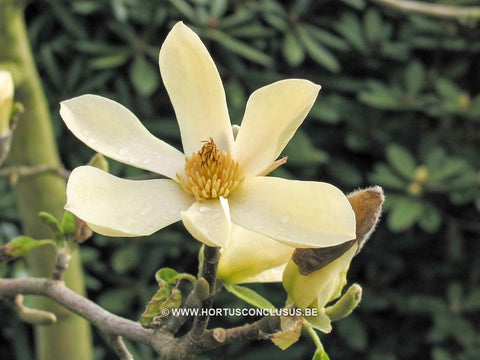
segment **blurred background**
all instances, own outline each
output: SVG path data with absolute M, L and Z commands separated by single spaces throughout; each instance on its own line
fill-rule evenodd
M 289 178 L 330 182 L 346 192 L 372 185 L 382 185 L 386 195 L 385 212 L 375 234 L 350 266 L 349 283 L 358 282 L 364 287 L 364 299 L 353 315 L 335 324 L 332 334 L 320 337 L 331 359 L 395 360 L 399 359 L 480 360 L 480 17 L 449 18 L 424 15 L 394 9 L 366 0 L 300 0 L 296 1 L 252 0 L 52 0 L 32 2 L 25 12 L 35 59 L 48 97 L 62 160 L 68 170 L 86 163 L 94 153 L 69 133 L 58 115 L 59 101 L 86 93 L 100 94 L 115 100 L 132 110 L 153 134 L 181 149 L 178 126 L 158 71 L 158 51 L 166 35 L 176 21 L 181 20 L 197 32 L 211 52 L 225 85 L 232 123 L 240 124 L 248 95 L 260 87 L 282 78 L 305 78 L 322 85 L 322 92 L 308 117 L 284 152 L 289 161 L 274 175 Z M 157 288 L 153 274 L 162 266 L 196 274 L 199 243 L 189 238 L 179 223 L 146 238 L 108 238 L 97 235 L 81 246 L 89 297 L 112 312 L 136 320 Z M 307 335 L 285 352 L 268 342 L 236 344 L 205 355 L 199 359 L 311 359 L 315 346 Z M 0 303 L 0 346 L 2 359 L 29 360 L 33 358 L 32 329 L 22 323 L 6 304 Z M 0 179 L 0 234 L 3 242 L 21 233 L 15 201 L 6 179 Z M 286 299 L 281 284 L 256 285 L 251 286 L 280 307 Z M 95 330 L 95 360 L 117 359 L 102 335 Z M 132 178 L 145 175 L 141 171 L 110 160 L 112 174 Z M 248 306 L 227 293 L 215 299 L 217 307 Z M 154 359 L 154 354 L 146 347 L 127 343 L 136 359 Z M 230 327 L 255 318 L 214 318 L 211 325 Z M 24 270 L 22 261 L 0 267 L 0 276 L 11 276 Z M 444 0 L 437 3 L 465 6 L 480 5 L 480 0 Z

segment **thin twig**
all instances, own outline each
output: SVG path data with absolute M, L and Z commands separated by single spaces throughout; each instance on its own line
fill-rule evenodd
M 437 17 L 453 19 L 472 20 L 480 18 L 480 7 L 476 6 L 459 6 L 441 5 L 414 1 L 396 0 L 370 0 L 373 2 L 401 11 L 411 13 L 415 13 Z
M 107 334 L 119 336 L 150 346 L 160 353 L 162 352 L 162 347 L 172 343 L 173 337 L 165 332 L 157 331 L 142 327 L 139 323 L 114 315 L 93 302 L 82 296 L 67 288 L 63 282 L 49 279 L 37 278 L 29 278 L 25 279 L 0 279 L 0 296 L 13 296 L 17 294 L 24 294 L 43 295 L 48 297 L 84 318 Z
M 0 279 L 0 297 L 12 297 L 18 294 L 29 294 L 46 296 L 86 319 L 93 325 L 97 327 L 110 337 L 122 337 L 149 346 L 159 354 L 161 359 L 172 360 L 190 360 L 196 355 L 219 347 L 228 344 L 244 341 L 268 338 L 269 334 L 279 331 L 280 323 L 279 317 L 265 317 L 253 323 L 229 329 L 218 328 L 213 330 L 205 330 L 197 339 L 188 334 L 178 339 L 161 329 L 149 329 L 142 327 L 139 323 L 114 315 L 93 302 L 69 289 L 62 281 L 40 278 L 14 279 Z M 210 261 L 214 260 L 215 251 L 208 253 Z M 209 266 L 216 268 L 215 262 L 211 262 Z M 210 280 L 216 278 L 210 274 Z
M 115 352 L 119 357 L 120 360 L 134 360 L 133 356 L 131 354 L 126 347 L 123 341 L 122 337 L 113 335 L 108 335 L 112 347 Z
M 209 285 L 209 289 L 210 295 L 206 299 L 202 300 L 201 309 L 210 309 L 213 303 L 213 297 L 215 293 L 215 288 L 216 284 L 218 263 L 220 256 L 219 248 L 205 245 L 204 250 L 204 257 L 202 271 L 202 277 L 206 280 Z M 209 319 L 209 315 L 200 311 L 198 315 L 195 317 L 194 322 L 188 335 L 195 341 L 203 335 L 207 327 Z

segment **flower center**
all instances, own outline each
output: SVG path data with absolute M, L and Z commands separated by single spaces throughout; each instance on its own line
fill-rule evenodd
M 185 178 L 181 175 L 177 173 L 177 178 L 184 189 L 195 196 L 198 201 L 213 199 L 220 197 L 226 197 L 245 179 L 240 175 L 237 162 L 227 153 L 218 149 L 212 138 L 208 141 L 203 141 L 204 144 L 201 149 L 190 157 L 186 156 L 185 171 Z

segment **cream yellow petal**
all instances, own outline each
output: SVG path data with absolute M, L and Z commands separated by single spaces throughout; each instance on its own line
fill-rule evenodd
M 221 197 L 219 200 L 215 200 L 200 202 L 196 202 L 187 210 L 182 212 L 181 215 L 182 220 L 186 228 L 194 238 L 209 246 L 218 247 L 225 247 L 231 231 L 231 224 L 228 204 L 227 200 Z
M 230 210 L 232 222 L 247 229 L 267 236 L 293 247 L 323 247 L 336 245 L 355 238 L 355 215 L 346 197 L 338 188 L 326 183 L 287 180 L 273 177 L 256 177 L 246 182 L 242 187 L 229 196 Z
M 259 89 L 252 94 L 248 100 L 244 117 L 234 144 L 232 156 L 239 164 L 242 171 L 246 177 L 257 175 L 270 166 L 277 158 L 309 112 L 320 90 L 320 86 L 306 80 L 290 79 L 277 82 Z
M 109 99 L 94 95 L 84 95 L 61 102 L 60 114 L 67 126 L 77 138 L 96 151 L 118 161 L 140 168 L 155 172 L 176 180 L 176 173 L 182 173 L 185 161 L 185 157 L 180 151 L 155 137 L 144 127 L 135 115 L 122 105 Z
M 243 228 L 232 223 L 232 229 L 227 248 L 223 249 L 218 268 L 218 278 L 230 284 L 235 284 L 247 282 L 270 282 L 281 281 L 281 271 L 292 255 L 294 248 L 287 246 L 258 233 Z
M 13 102 L 14 90 L 14 85 L 12 76 L 10 72 L 5 70 L 0 70 L 0 137 L 10 132 L 10 128 L 9 124 Z
M 284 270 L 286 268 L 287 262 L 277 267 L 268 269 L 258 274 L 242 279 L 242 283 L 264 283 L 281 282 Z
M 73 170 L 67 185 L 67 202 L 65 209 L 73 213 L 78 217 L 88 223 L 92 229 L 104 235 L 111 236 L 144 236 L 149 235 L 170 224 L 180 220 L 180 212 L 189 208 L 195 199 L 184 191 L 176 182 L 167 179 L 134 181 L 121 179 L 96 168 L 88 166 L 82 166 Z
M 185 155 L 189 156 L 200 149 L 202 145 L 202 141 L 206 141 L 212 138 L 219 148 L 230 153 L 233 142 L 233 136 L 230 124 L 224 89 L 217 69 L 208 51 L 198 36 L 180 21 L 172 28 L 160 50 L 159 62 L 162 78 L 174 108 L 181 132 L 183 147 Z
M 357 249 L 357 246 L 352 246 L 346 253 L 326 266 L 306 276 L 301 275 L 298 270 L 298 266 L 292 261 L 288 263 L 283 276 L 283 285 L 290 297 L 298 308 L 304 308 L 314 306 L 320 309 L 325 307 L 326 304 L 336 298 L 343 287 L 346 276 L 346 272 Z

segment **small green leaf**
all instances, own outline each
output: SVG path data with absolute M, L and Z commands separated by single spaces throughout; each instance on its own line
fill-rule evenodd
M 191 22 L 195 24 L 198 23 L 199 19 L 198 18 L 197 13 L 193 7 L 187 2 L 183 0 L 170 0 L 170 3 L 184 16 Z
M 418 220 L 422 213 L 423 208 L 422 203 L 414 199 L 406 198 L 404 197 L 393 203 L 391 211 L 390 211 L 387 223 L 390 230 L 394 232 L 400 232 L 408 229 Z
M 329 356 L 327 354 L 324 349 L 320 348 L 317 348 L 312 359 L 313 360 L 330 360 Z
M 224 284 L 225 289 L 239 298 L 253 306 L 263 309 L 275 309 L 275 307 L 266 299 L 253 290 L 249 288 L 236 285 Z
M 15 238 L 0 248 L 0 262 L 9 261 L 14 259 L 25 255 L 32 250 L 38 247 L 48 245 L 56 246 L 55 242 L 51 240 L 36 240 L 32 238 L 25 236 L 22 236 Z
M 352 315 L 336 323 L 338 332 L 340 335 L 350 348 L 358 351 L 363 350 L 366 348 L 368 342 L 367 331 L 364 324 L 354 315 Z
M 155 277 L 156 281 L 160 284 L 164 282 L 171 285 L 175 283 L 177 280 L 178 272 L 173 269 L 169 268 L 162 268 L 156 272 Z
M 118 249 L 114 252 L 111 260 L 112 268 L 117 272 L 123 274 L 130 270 L 134 268 L 139 265 L 140 259 L 140 253 L 138 247 L 132 244 L 128 244 L 127 246 L 122 247 Z
M 106 56 L 96 58 L 88 62 L 91 69 L 97 70 L 104 69 L 109 69 L 118 67 L 124 64 L 128 61 L 129 54 L 125 53 L 120 53 L 112 55 Z
M 340 69 L 340 64 L 333 54 L 326 48 L 310 36 L 310 34 L 303 27 L 299 27 L 297 32 L 300 40 L 305 48 L 308 54 L 318 63 L 324 67 L 332 72 L 337 73 Z
M 383 186 L 398 190 L 404 190 L 407 188 L 407 184 L 405 180 L 401 178 L 388 166 L 385 164 L 381 163 L 375 165 L 374 171 L 369 177 L 369 181 Z
M 435 206 L 428 203 L 425 203 L 423 207 L 423 211 L 421 216 L 418 222 L 420 227 L 428 233 L 432 233 L 436 232 L 439 228 L 442 222 L 442 214 Z
M 298 39 L 292 31 L 286 32 L 282 46 L 282 51 L 283 55 L 287 62 L 290 66 L 295 67 L 299 66 L 304 60 L 305 56 L 305 50 L 301 43 L 300 43 Z
M 132 64 L 131 64 L 129 73 L 130 79 L 136 90 L 140 93 L 145 96 L 150 96 L 158 88 L 159 84 L 159 79 L 158 72 L 154 66 L 143 56 L 139 55 L 140 56 L 136 56 Z
M 382 21 L 379 12 L 373 8 L 370 8 L 366 13 L 364 17 L 363 26 L 364 26 L 366 39 L 370 42 L 375 42 L 381 39 L 383 30 Z
M 216 41 L 229 50 L 253 62 L 257 63 L 266 67 L 269 67 L 274 63 L 271 57 L 251 46 L 230 36 L 223 32 L 213 29 L 206 29 L 202 34 L 206 37 Z
M 435 83 L 435 87 L 440 96 L 441 96 L 446 99 L 456 99 L 461 93 L 461 89 L 455 84 L 449 80 L 443 78 L 439 78 Z
M 346 39 L 361 53 L 366 53 L 368 48 L 365 40 L 363 36 L 363 30 L 360 22 L 357 16 L 352 13 L 347 13 L 342 15 L 340 21 L 336 23 L 336 30 Z
M 408 179 L 412 179 L 414 175 L 417 164 L 415 159 L 409 151 L 405 148 L 396 144 L 392 144 L 387 147 L 386 151 L 386 155 L 389 162 L 396 171 L 401 175 Z
M 409 95 L 417 95 L 423 88 L 425 84 L 426 77 L 426 73 L 424 67 L 419 61 L 415 61 L 410 63 L 406 69 L 405 75 L 406 89 Z
M 464 298 L 462 302 L 462 306 L 461 307 L 463 311 L 476 311 L 480 310 L 480 287 L 476 287 L 466 296 Z
M 450 353 L 449 353 L 445 350 L 439 347 L 435 347 L 432 351 L 432 360 L 453 360 L 453 358 Z
M 325 163 L 327 162 L 329 158 L 328 154 L 321 150 L 316 148 L 312 143 L 312 141 L 303 131 L 299 130 L 287 145 L 285 149 L 285 153 L 288 157 L 288 164 L 299 166 L 313 166 Z
M 226 0 L 213 0 L 211 1 L 210 2 L 210 14 L 214 19 L 220 18 L 225 14 L 228 7 L 228 1 Z

